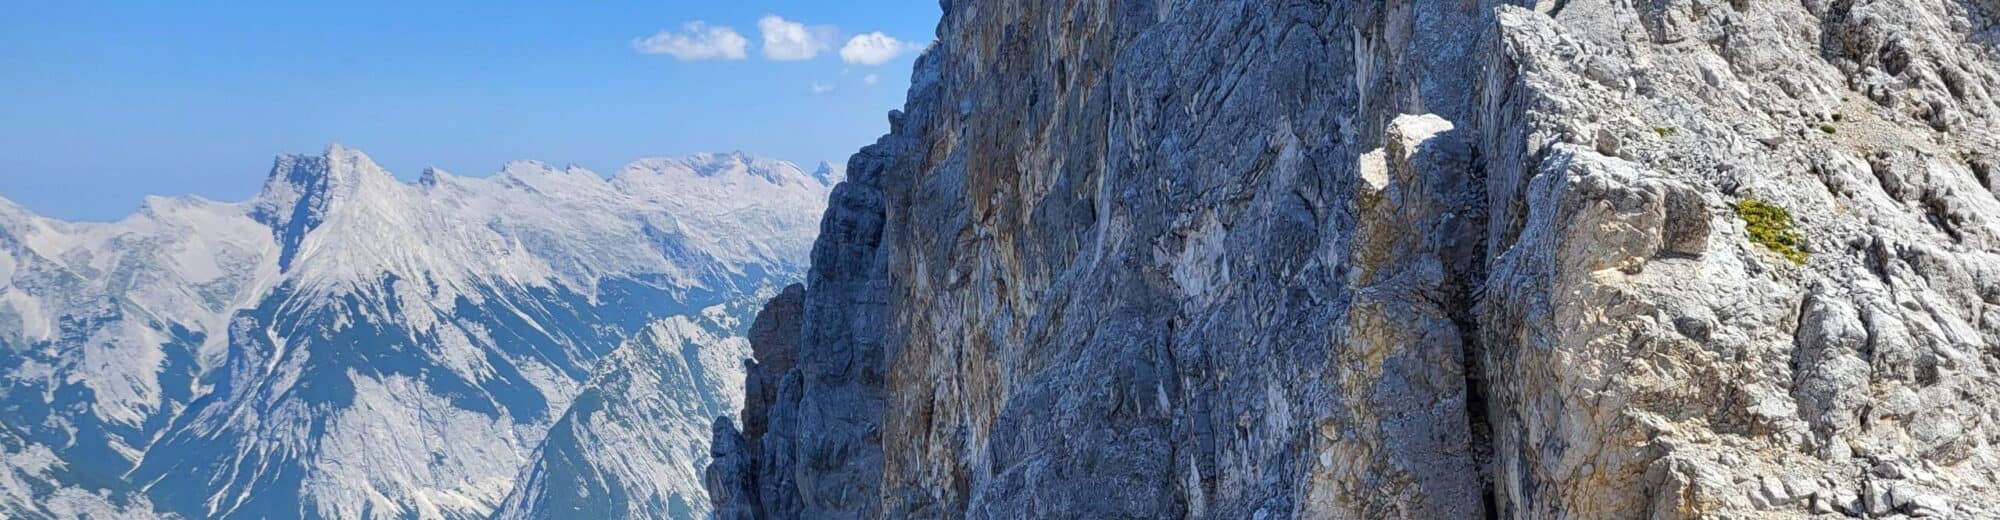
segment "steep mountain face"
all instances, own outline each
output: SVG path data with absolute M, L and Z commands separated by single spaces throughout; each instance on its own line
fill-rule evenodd
M 1989 517 L 2000 505 L 2000 208 L 1999 3 L 1974 0 L 1721 1 L 1041 2 L 946 2 L 938 41 L 918 62 L 906 110 L 890 114 L 892 133 L 854 157 L 823 221 L 804 295 L 765 314 L 794 325 L 755 342 L 743 431 L 718 426 L 707 482 L 722 518 L 1161 518 L 1785 518 L 1815 515 Z
M 606 450 L 617 421 L 571 409 L 573 401 L 613 410 L 687 407 L 687 413 L 637 417 L 671 420 L 633 455 L 694 469 L 702 463 L 712 411 L 733 409 L 741 394 L 715 381 L 739 373 L 749 303 L 728 304 L 797 280 L 828 187 L 794 165 L 733 154 L 640 161 L 608 179 L 584 170 L 517 161 L 492 178 L 463 178 L 431 170 L 416 184 L 400 183 L 359 152 L 334 146 L 321 156 L 281 156 L 260 196 L 232 205 L 195 199 L 150 199 L 140 213 L 117 223 L 61 223 L 0 202 L 0 449 L 0 516 L 27 518 L 174 516 L 197 518 L 487 518 L 545 461 L 538 453 Z M 672 516 L 694 517 L 707 509 L 692 469 L 682 478 L 649 484 L 653 498 L 694 504 Z M 564 481 L 538 484 L 541 493 L 576 492 Z M 551 428 L 559 428 L 562 447 L 543 446 Z M 694 379 L 633 376 L 677 371 Z M 605 394 L 608 380 L 627 387 Z
M 695 316 L 676 316 L 652 323 L 598 365 L 595 375 L 555 425 L 537 450 L 532 464 L 493 518 L 500 519 L 564 518 L 704 518 L 708 508 L 703 496 L 689 492 L 701 489 L 701 469 L 707 464 L 711 419 L 732 416 L 745 402 L 737 384 L 744 376 L 743 363 L 751 354 L 747 336 L 752 319 L 764 301 L 778 294 L 774 288 L 704 310 Z

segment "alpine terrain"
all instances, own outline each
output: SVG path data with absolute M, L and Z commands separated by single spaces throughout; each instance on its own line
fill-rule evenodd
M 741 421 L 718 421 L 707 483 L 719 518 L 1288 518 L 1553 519 L 2000 518 L 2000 3 L 1993 0 L 1119 0 L 1113 1 L 945 0 L 937 40 L 916 64 L 906 109 L 889 114 L 892 132 L 851 159 L 848 180 L 834 188 L 803 291 L 782 294 L 758 317 Z
M 699 483 L 712 419 L 738 409 L 749 318 L 777 289 L 799 279 L 833 174 L 736 154 L 636 161 L 608 179 L 580 169 L 517 161 L 491 177 L 467 178 L 429 170 L 414 184 L 401 183 L 359 152 L 334 145 L 321 156 L 280 156 L 260 194 L 245 203 L 222 203 L 192 198 L 153 198 L 136 214 L 114 223 L 75 223 L 43 218 L 0 200 L 0 518 L 574 518 L 586 506 L 592 517 L 699 518 L 709 509 Z

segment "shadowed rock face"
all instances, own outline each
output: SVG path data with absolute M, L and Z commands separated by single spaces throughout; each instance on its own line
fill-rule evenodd
M 827 212 L 792 336 L 763 335 L 790 370 L 751 376 L 750 386 L 776 391 L 743 412 L 761 436 L 720 429 L 708 478 L 724 518 L 1162 518 L 1616 518 L 1793 517 L 1811 514 L 1974 516 L 2000 509 L 2000 379 L 2000 198 L 1995 195 L 1996 4 L 1945 0 L 1548 2 L 1001 2 L 947 2 L 938 41 L 918 64 L 906 111 L 891 113 L 892 133 L 853 158 Z M 1732 207 L 1750 199 L 1786 209 L 1808 255 L 1798 264 L 1757 241 Z

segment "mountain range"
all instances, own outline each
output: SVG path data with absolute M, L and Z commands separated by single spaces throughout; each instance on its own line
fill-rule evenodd
M 0 518 L 561 518 L 568 497 L 620 498 L 628 516 L 694 518 L 709 508 L 698 483 L 711 419 L 740 407 L 744 332 L 757 304 L 800 277 L 836 167 L 807 172 L 790 163 L 728 153 L 637 161 L 611 176 L 529 161 L 514 162 L 489 177 L 464 177 L 429 169 L 414 183 L 400 182 L 360 152 L 335 145 L 322 154 L 279 156 L 258 196 L 230 204 L 191 197 L 148 199 L 138 213 L 112 223 L 81 223 L 45 218 L 0 199 L 0 430 Z

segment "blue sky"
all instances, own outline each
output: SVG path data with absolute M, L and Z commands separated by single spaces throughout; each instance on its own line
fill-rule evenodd
M 512 159 L 536 159 L 609 173 L 635 158 L 736 149 L 810 166 L 820 160 L 840 162 L 887 130 L 885 113 L 901 106 L 916 46 L 930 42 L 939 13 L 936 0 L 573 2 L 452 1 L 244 2 L 46 2 L 30 0 L 0 4 L 0 195 L 44 215 L 79 220 L 113 220 L 133 211 L 145 195 L 195 194 L 228 202 L 253 196 L 277 152 L 316 153 L 333 141 L 365 151 L 405 180 L 431 164 L 463 175 L 487 175 Z

